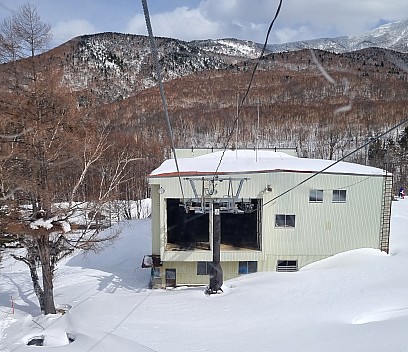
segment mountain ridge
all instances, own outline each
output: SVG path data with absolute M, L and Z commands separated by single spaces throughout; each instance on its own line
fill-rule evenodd
M 333 159 L 337 159 L 358 148 L 371 138 L 398 124 L 408 116 L 407 92 L 408 86 L 408 54 L 381 48 L 370 48 L 341 53 L 316 49 L 312 55 L 309 49 L 275 53 L 267 50 L 261 61 L 256 60 L 261 50 L 259 44 L 231 39 L 186 42 L 168 38 L 156 38 L 175 146 L 180 148 L 203 147 L 223 148 L 226 143 L 231 147 L 242 148 L 297 147 L 300 156 Z M 13 94 L 14 73 L 21 71 L 21 77 L 29 82 L 31 67 L 37 67 L 44 101 L 54 106 L 52 92 L 47 89 L 50 83 L 61 96 L 61 104 L 70 106 L 80 118 L 110 126 L 113 144 L 118 148 L 129 141 L 145 165 L 134 170 L 134 174 L 144 177 L 168 155 L 170 141 L 163 118 L 163 110 L 147 37 L 118 33 L 105 33 L 78 37 L 32 59 L 0 65 L 0 75 L 5 83 L 0 88 L 3 106 L 9 109 L 9 116 L 19 116 L 21 94 Z M 392 159 L 389 154 L 400 139 L 401 129 L 390 136 L 393 145 L 378 140 L 374 151 L 364 150 L 347 160 L 382 167 L 385 160 L 396 165 L 402 165 L 398 158 Z M 239 128 L 236 127 L 237 107 L 245 94 L 246 98 L 239 109 Z M 391 44 L 398 42 L 401 37 L 393 32 Z M 389 29 L 383 27 L 377 36 L 383 38 Z M 259 126 L 257 119 L 257 105 L 260 109 Z M 252 78 L 254 64 L 259 64 Z M 9 105 L 14 98 L 19 103 Z
M 113 87 L 109 89 L 104 98 L 106 102 L 124 99 L 156 84 L 156 80 L 150 53 L 150 47 L 147 36 L 109 32 L 104 33 L 78 36 L 62 46 L 66 48 L 70 46 L 69 53 L 64 54 L 66 58 L 65 63 L 64 81 L 78 89 L 86 89 L 95 79 L 113 82 Z M 156 41 L 162 73 L 163 80 L 167 81 L 195 73 L 216 70 L 245 69 L 245 65 L 261 55 L 263 45 L 251 41 L 228 38 L 212 40 L 204 40 L 184 41 L 171 38 L 156 37 Z M 363 34 L 348 37 L 326 38 L 282 44 L 271 44 L 266 47 L 265 56 L 276 53 L 308 49 L 320 50 L 337 53 L 355 52 L 371 47 L 375 47 L 404 53 L 408 51 L 408 20 L 383 25 Z
M 268 50 L 272 52 L 278 52 L 291 51 L 303 49 L 317 49 L 339 53 L 355 51 L 372 47 L 376 47 L 406 53 L 408 52 L 408 20 L 403 20 L 401 21 L 388 23 L 369 31 L 360 34 L 348 36 L 342 36 L 331 38 L 323 38 L 292 42 L 280 44 L 272 44 L 268 45 Z

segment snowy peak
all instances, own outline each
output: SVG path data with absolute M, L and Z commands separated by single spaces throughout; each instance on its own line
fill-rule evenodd
M 402 20 L 402 21 L 385 24 L 375 29 L 358 35 L 337 37 L 333 38 L 324 38 L 280 44 L 273 44 L 268 46 L 268 49 L 273 52 L 293 51 L 303 49 L 316 49 L 334 52 L 338 53 L 355 51 L 372 47 L 376 47 L 386 49 L 407 53 L 408 51 L 408 20 Z
M 144 36 L 115 33 L 100 33 L 102 34 L 86 35 L 75 38 L 67 43 L 70 48 L 70 54 L 64 53 L 65 60 L 64 80 L 78 90 L 92 88 L 93 84 L 103 81 L 109 82 L 110 89 L 98 92 L 103 99 L 107 101 L 121 100 L 130 96 L 135 92 L 143 90 L 156 84 L 155 74 L 152 69 L 153 65 L 148 38 Z M 229 61 L 224 57 L 202 49 L 193 43 L 167 38 L 155 38 L 160 62 L 163 72 L 163 77 L 165 81 L 188 75 L 195 72 L 217 69 L 224 69 L 229 66 Z
M 102 33 L 91 35 L 84 35 L 76 38 L 53 50 L 50 55 L 54 55 L 58 52 L 63 61 L 64 71 L 63 82 L 72 87 L 77 91 L 92 89 L 102 101 L 107 102 L 119 101 L 130 97 L 145 89 L 156 85 L 156 76 L 154 71 L 149 42 L 146 36 L 116 33 Z M 245 66 L 246 61 L 259 57 L 262 51 L 262 45 L 254 42 L 229 38 L 213 40 L 200 40 L 188 42 L 169 38 L 156 38 L 156 44 L 162 69 L 163 80 L 167 81 L 201 72 L 234 70 L 238 73 L 240 64 Z M 371 47 L 376 47 L 403 52 L 408 52 L 408 20 L 384 25 L 372 31 L 356 36 L 320 39 L 275 45 L 269 45 L 265 53 L 267 55 L 273 52 L 285 52 L 311 48 L 338 53 L 349 52 Z
M 398 21 L 400 22 L 389 23 L 381 26 L 371 31 L 362 34 L 349 37 L 350 47 L 353 50 L 363 49 L 369 47 L 378 47 L 403 52 L 408 52 L 408 20 Z
M 282 44 L 272 44 L 267 46 L 268 52 L 280 52 L 293 51 L 305 49 L 315 49 L 333 52 L 337 53 L 350 52 L 373 47 L 393 50 L 405 53 L 408 52 L 408 20 L 385 24 L 373 30 L 357 35 L 336 37 L 334 38 L 324 38 L 286 43 Z M 239 57 L 249 59 L 258 58 L 261 52 L 262 45 L 254 42 L 234 39 L 220 39 L 216 40 L 207 40 L 190 42 L 203 50 L 214 54 Z
M 195 41 L 191 43 L 193 43 L 201 48 L 205 51 L 217 54 L 221 54 L 229 56 L 242 57 L 249 59 L 253 59 L 259 57 L 262 51 L 259 44 L 249 41 L 227 38 L 229 39 L 207 40 Z

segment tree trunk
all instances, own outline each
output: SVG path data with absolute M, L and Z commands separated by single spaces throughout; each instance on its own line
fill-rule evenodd
M 27 259 L 26 263 L 29 267 L 31 277 L 34 289 L 34 291 L 38 299 L 41 311 L 45 311 L 44 304 L 44 292 L 40 285 L 35 260 L 36 259 L 31 256 L 29 256 L 28 261 Z
M 51 263 L 49 236 L 48 234 L 44 234 L 37 239 L 37 242 L 42 270 L 43 284 L 44 315 L 57 313 L 56 312 L 54 301 L 53 286 L 53 266 Z
M 38 254 L 36 246 L 28 246 L 27 249 L 27 253 L 26 257 L 18 256 L 12 254 L 12 257 L 17 260 L 25 263 L 29 268 L 31 278 L 35 294 L 36 294 L 40 306 L 40 310 L 43 311 L 45 310 L 44 305 L 44 292 L 40 284 L 39 276 L 38 275 L 36 262 L 37 262 L 36 258 Z

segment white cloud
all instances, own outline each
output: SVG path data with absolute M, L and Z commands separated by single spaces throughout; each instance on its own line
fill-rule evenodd
M 294 30 L 299 30 L 298 36 L 292 38 L 294 40 L 357 34 L 370 30 L 377 26 L 381 21 L 396 21 L 404 19 L 408 11 L 408 2 L 402 2 L 398 0 L 390 0 L 386 1 L 370 0 L 361 1 L 349 0 L 337 1 L 339 0 L 312 0 L 306 1 L 290 0 L 286 0 L 283 5 L 281 14 L 277 22 L 277 28 L 290 28 Z
M 383 21 L 395 21 L 403 19 L 408 12 L 408 2 L 402 2 L 398 0 L 390 0 L 386 2 L 378 0 L 357 1 L 353 0 L 310 0 L 306 1 L 296 0 L 285 0 L 270 37 L 269 43 L 279 43 L 298 40 L 356 34 L 372 29 Z M 188 40 L 192 39 L 233 37 L 241 39 L 247 39 L 263 43 L 269 25 L 275 14 L 279 1 L 275 0 L 202 0 L 195 10 L 183 7 L 170 12 L 152 15 L 152 21 L 155 35 L 168 36 Z M 140 32 L 146 33 L 143 16 L 138 15 L 132 21 L 132 28 L 138 28 Z
M 80 35 L 96 33 L 97 32 L 94 26 L 89 22 L 85 20 L 80 19 L 71 20 L 59 22 L 54 26 L 52 28 L 53 37 L 53 41 L 60 43 L 65 42 L 75 37 Z
M 306 26 L 302 26 L 298 28 L 288 27 L 280 28 L 276 30 L 275 29 L 274 36 L 278 39 L 277 42 L 280 43 L 286 43 L 296 41 L 300 38 L 314 38 L 312 33 L 311 33 L 309 28 Z
M 268 22 L 272 19 L 278 5 L 278 1 L 264 0 L 246 1 L 248 0 L 202 0 L 199 6 L 200 11 L 208 18 L 219 21 L 228 22 L 232 20 L 244 23 L 264 23 Z
M 174 11 L 150 15 L 154 35 L 157 36 L 176 38 L 184 40 L 188 40 L 214 38 L 221 34 L 219 25 L 205 18 L 198 9 L 190 9 L 186 7 L 178 7 Z M 127 25 L 126 30 L 130 33 L 147 34 L 145 20 L 143 15 L 135 15 Z
M 150 12 L 154 35 L 185 40 L 234 37 L 263 43 L 270 23 L 275 13 L 280 0 L 204 0 L 192 2 L 180 0 L 175 3 L 189 5 L 168 10 L 174 3 L 166 0 L 154 0 L 154 11 Z M 280 14 L 274 26 L 269 39 L 269 44 L 325 37 L 358 34 L 371 29 L 383 23 L 404 19 L 408 11 L 408 1 L 394 0 L 357 0 L 284 0 Z M 53 31 L 55 38 L 55 42 L 64 42 L 78 35 L 100 31 L 124 31 L 129 33 L 142 34 L 147 34 L 144 16 L 140 12 L 124 25 L 126 16 L 110 16 L 121 18 L 122 22 L 108 21 L 100 21 L 93 25 L 91 20 L 75 20 L 53 24 Z M 90 16 L 85 18 L 101 19 L 110 17 L 108 13 L 102 12 L 97 18 Z M 114 15 L 117 9 L 109 8 Z M 52 14 L 54 20 L 59 16 Z
M 198 7 L 194 9 L 186 7 L 180 7 L 171 12 L 150 14 L 154 35 L 181 39 L 186 40 L 234 37 L 234 38 L 254 40 L 264 42 L 266 31 L 269 25 L 269 18 L 263 14 L 263 16 L 267 21 L 263 22 L 255 21 L 257 15 L 251 11 L 251 6 L 249 2 L 242 2 L 240 7 L 237 1 L 202 1 Z M 144 16 L 139 14 L 132 18 L 125 30 L 130 33 L 147 34 Z M 264 1 L 265 5 L 269 5 L 270 1 Z M 249 13 L 253 14 L 249 16 L 244 15 Z

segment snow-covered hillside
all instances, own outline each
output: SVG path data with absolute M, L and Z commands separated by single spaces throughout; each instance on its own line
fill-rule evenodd
M 115 33 L 103 33 L 92 35 L 86 35 L 75 38 L 71 41 L 69 57 L 65 57 L 64 70 L 64 82 L 76 90 L 96 88 L 99 95 L 109 101 L 119 100 L 130 96 L 135 93 L 157 84 L 153 71 L 150 45 L 147 37 L 138 35 Z M 162 76 L 165 81 L 188 75 L 194 72 L 216 69 L 225 69 L 229 64 L 228 60 L 210 52 L 204 50 L 195 44 L 168 38 L 157 38 L 156 42 L 160 63 L 163 70 Z M 103 89 L 99 87 L 104 82 Z
M 324 38 L 300 41 L 281 44 L 272 44 L 268 46 L 268 49 L 273 52 L 293 51 L 303 49 L 317 49 L 339 53 L 346 52 L 350 52 L 367 48 L 374 47 L 393 50 L 405 53 L 408 53 L 408 20 L 402 20 L 404 21 L 395 22 L 386 24 L 365 33 L 349 36 L 344 36 L 332 38 Z
M 153 68 L 150 45 L 147 36 L 116 33 L 101 33 L 97 34 L 79 36 L 49 52 L 53 62 L 59 56 L 60 63 L 64 68 L 63 82 L 77 91 L 85 90 L 91 90 L 104 102 L 121 101 L 157 84 Z M 168 81 L 200 72 L 238 70 L 238 65 L 245 65 L 247 61 L 259 57 L 263 43 L 256 43 L 249 41 L 230 38 L 201 40 L 187 42 L 169 38 L 156 38 L 156 44 L 162 69 L 163 80 Z M 408 52 L 408 20 L 385 25 L 365 33 L 348 37 L 326 38 L 279 44 L 271 43 L 267 47 L 265 55 L 275 52 L 281 52 L 312 48 L 334 52 L 350 52 L 370 47 L 376 47 L 404 52 Z
M 41 317 L 26 268 L 6 257 L 0 272 L 0 351 L 33 351 L 26 344 L 32 337 L 43 337 L 46 346 L 36 348 L 40 351 L 56 351 L 55 346 L 60 346 L 58 351 L 187 351 L 292 351 L 313 352 L 376 351 L 398 352 L 406 350 L 406 331 L 408 327 L 408 238 L 406 232 L 408 225 L 408 199 L 392 202 L 391 251 L 390 255 L 371 249 L 361 249 L 344 253 L 313 264 L 296 273 L 260 273 L 247 275 L 225 282 L 223 295 L 205 296 L 203 287 L 152 290 L 148 289 L 149 269 L 139 268 L 143 254 L 150 253 L 150 219 L 122 223 L 122 234 L 119 241 L 99 254 L 77 255 L 60 264 L 56 276 L 56 302 L 67 311 L 64 315 Z M 13 316 L 10 301 L 12 296 L 16 310 Z
M 193 43 L 205 51 L 223 55 L 240 57 L 242 59 L 254 59 L 259 57 L 262 51 L 261 45 L 250 41 L 239 40 L 230 38 L 231 39 L 205 40 L 191 42 Z

